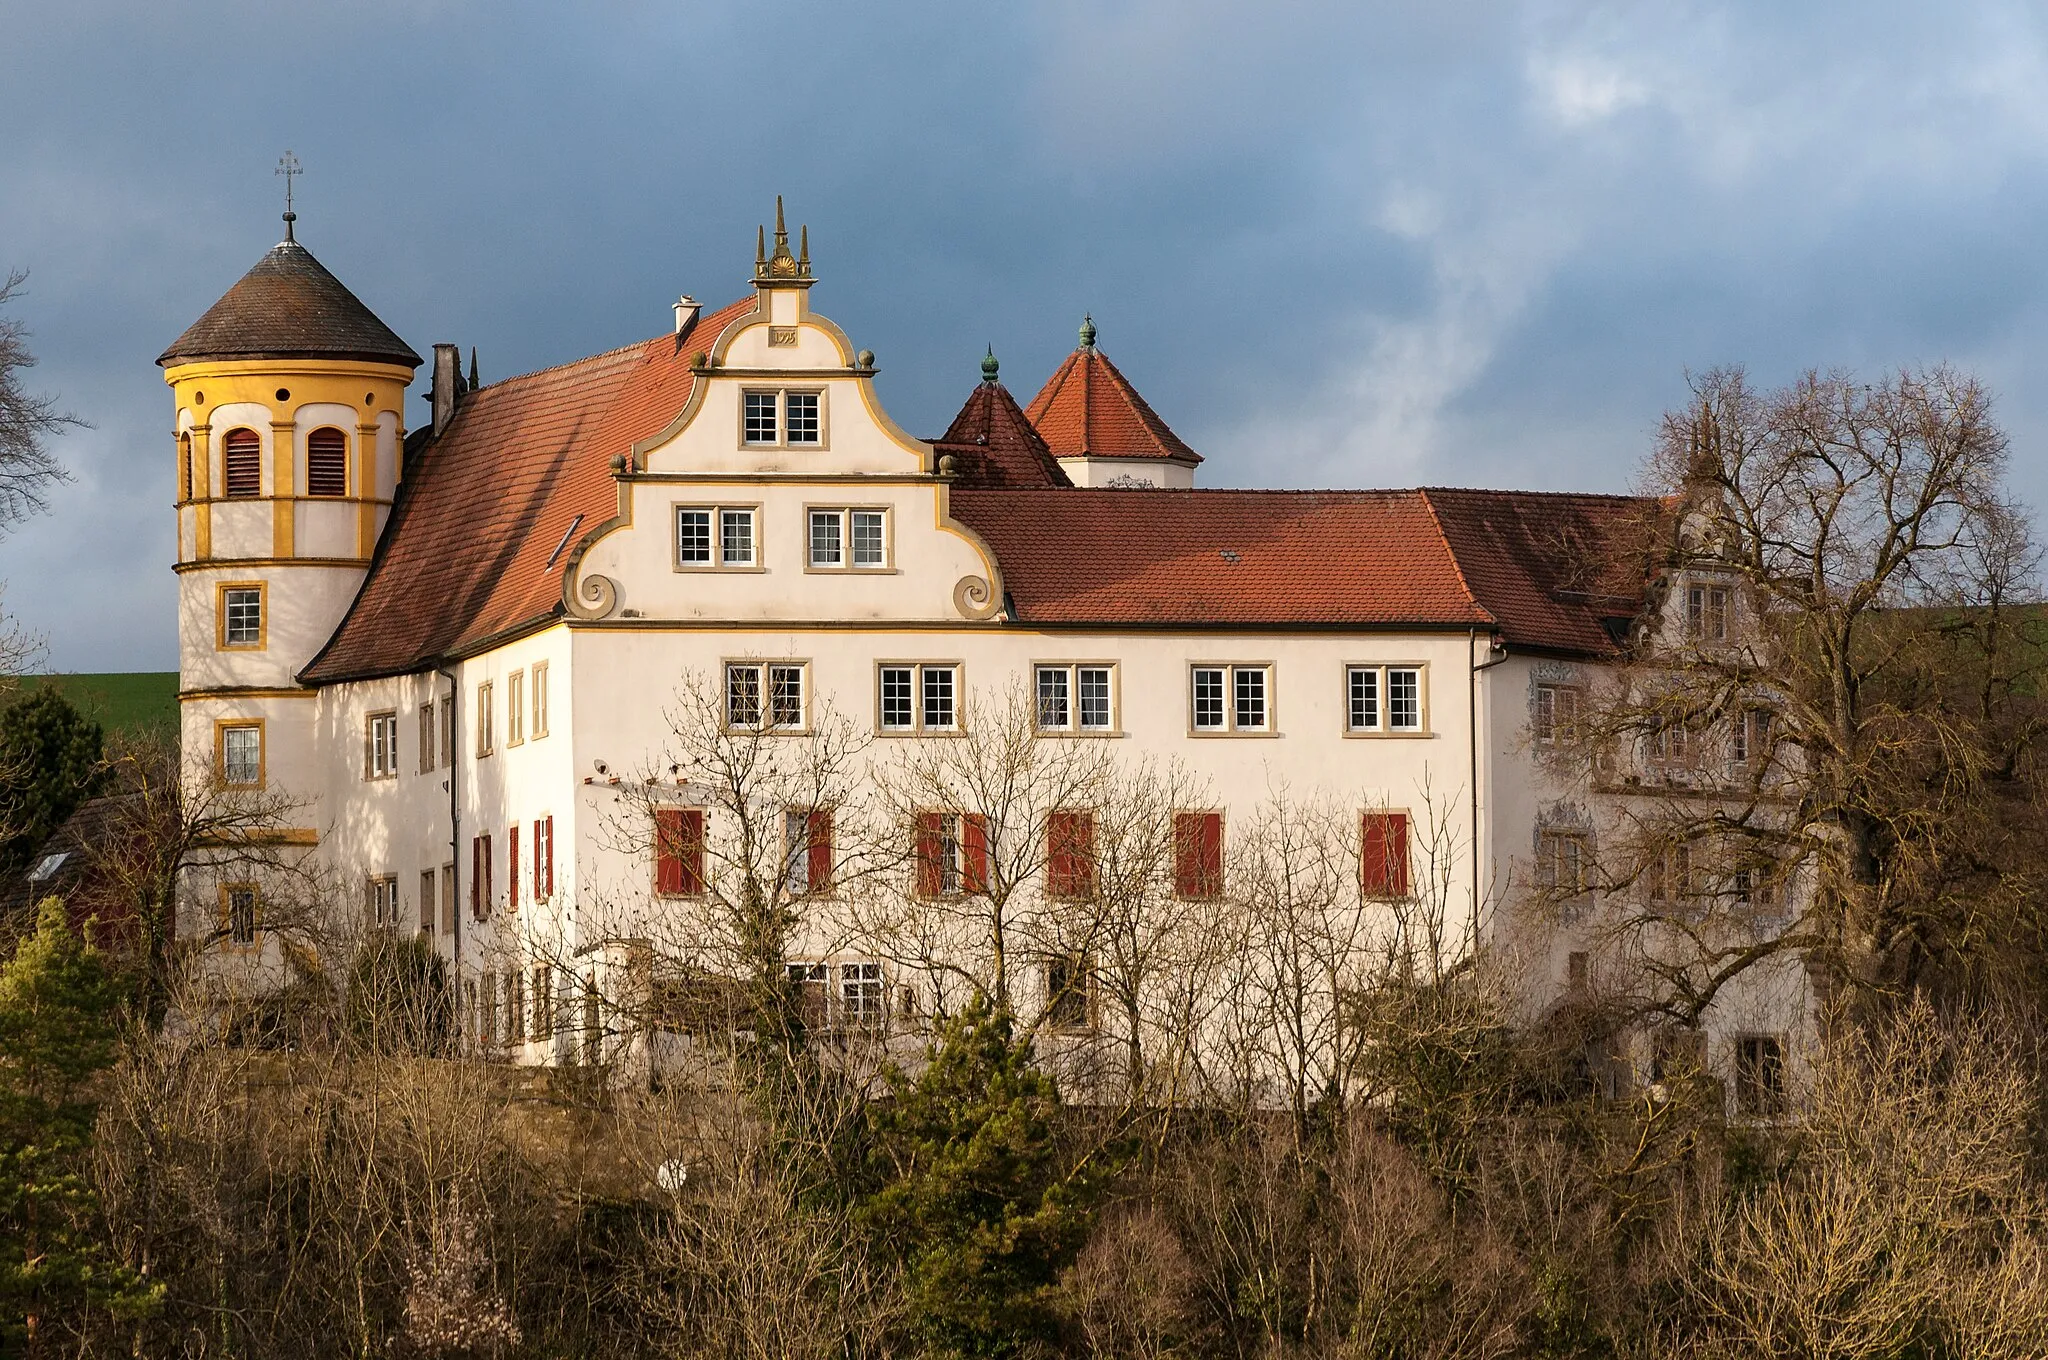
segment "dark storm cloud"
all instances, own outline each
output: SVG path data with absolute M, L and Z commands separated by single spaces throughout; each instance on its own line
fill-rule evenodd
M 49 636 L 55 665 L 85 669 L 175 665 L 170 409 L 152 357 L 277 238 L 279 152 L 301 157 L 300 237 L 412 344 L 475 343 L 488 380 L 656 334 L 679 291 L 716 305 L 743 291 L 754 231 L 779 191 L 812 231 L 820 307 L 882 357 L 884 399 L 913 432 L 941 429 L 993 341 L 1011 387 L 1028 396 L 1093 309 L 1109 352 L 1208 461 L 1208 484 L 1478 484 L 1623 489 L 1686 368 L 1740 360 L 1773 382 L 1808 364 L 1876 367 L 1943 357 L 1975 368 L 2002 392 L 2021 494 L 2042 502 L 2048 405 L 2031 379 L 2048 343 L 2039 231 L 2048 183 L 2048 55 L 2032 5 L 1722 5 L 1049 3 L 1027 6 L 488 5 L 420 2 L 320 7 L 69 4 L 18 8 L 0 57 L 0 261 L 35 271 L 22 306 L 45 362 L 35 378 L 95 425 L 62 441 L 77 477 L 49 515 L 0 542 L 9 609 Z

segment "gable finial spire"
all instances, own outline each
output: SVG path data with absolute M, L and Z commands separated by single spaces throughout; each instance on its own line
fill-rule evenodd
M 1078 331 L 1081 349 L 1090 350 L 1094 349 L 1096 338 L 1096 328 L 1092 320 L 1092 315 L 1084 313 L 1084 320 Z
M 286 242 L 295 242 L 294 227 L 296 216 L 293 206 L 293 178 L 303 173 L 300 163 L 291 150 L 287 149 L 282 156 L 274 173 L 286 177 L 286 207 L 283 218 L 286 229 Z
M 757 236 L 756 280 L 808 280 L 810 276 L 808 249 L 807 226 L 803 232 L 803 257 L 800 261 L 790 250 L 782 196 L 778 194 L 773 248 L 771 253 L 765 248 L 765 236 Z

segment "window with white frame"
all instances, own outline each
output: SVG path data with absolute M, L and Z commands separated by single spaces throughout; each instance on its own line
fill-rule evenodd
M 1729 634 L 1730 591 L 1724 586 L 1693 584 L 1686 589 L 1686 634 L 1695 640 L 1711 643 L 1725 642 Z
M 1734 715 L 1731 720 L 1729 756 L 1732 764 L 1760 767 L 1769 761 L 1772 742 L 1773 714 L 1769 709 L 1746 709 Z
M 1575 831 L 1543 831 L 1537 837 L 1535 874 L 1537 885 L 1547 895 L 1560 898 L 1576 898 L 1586 892 L 1587 846 L 1584 835 Z
M 713 506 L 685 506 L 676 508 L 676 563 L 679 568 L 752 568 L 759 565 L 758 512 L 754 507 Z
M 1268 665 L 1197 665 L 1190 667 L 1191 703 L 1191 726 L 1195 732 L 1205 734 L 1270 732 L 1271 728 L 1272 667 Z
M 872 961 L 841 963 L 838 967 L 838 1024 L 844 1029 L 879 1029 L 886 1021 L 886 997 L 881 963 Z
M 476 745 L 475 752 L 478 757 L 490 756 L 494 749 L 493 708 L 493 684 L 485 681 L 476 688 Z
M 525 716 L 524 669 L 512 671 L 506 678 L 506 742 L 507 746 L 522 744 L 525 738 Z
M 221 593 L 221 646 L 229 648 L 260 648 L 264 641 L 263 618 L 264 588 L 260 585 L 225 587 Z
M 742 440 L 748 446 L 783 446 L 816 447 L 823 443 L 823 393 L 815 390 L 748 390 L 742 396 Z
M 1577 739 L 1577 730 L 1582 692 L 1577 686 L 1543 683 L 1535 687 L 1532 733 L 1536 746 L 1543 748 L 1570 747 Z
M 736 662 L 725 665 L 727 726 L 736 730 L 801 730 L 807 723 L 807 662 Z
M 249 946 L 256 943 L 259 923 L 259 894 L 256 885 L 249 883 L 226 884 L 221 888 L 223 925 L 228 943 L 237 946 Z
M 374 780 L 396 777 L 398 762 L 398 718 L 395 712 L 369 714 L 367 721 L 366 746 L 366 778 Z
M 1346 727 L 1352 733 L 1418 733 L 1424 730 L 1424 716 L 1422 668 L 1414 666 L 1351 665 L 1346 667 Z
M 263 730 L 260 723 L 224 725 L 220 730 L 220 769 L 223 783 L 230 786 L 253 787 L 263 783 Z
M 1116 689 L 1113 665 L 1097 663 L 1040 664 L 1034 667 L 1037 729 L 1046 732 L 1111 732 L 1116 730 Z
M 883 663 L 877 669 L 879 731 L 890 733 L 959 731 L 960 673 L 958 663 Z
M 395 929 L 399 922 L 398 880 L 395 876 L 385 875 L 370 879 L 368 885 L 368 902 L 370 919 L 373 926 L 380 929 Z
M 532 711 L 531 736 L 537 740 L 548 736 L 548 686 L 549 668 L 547 662 L 538 662 L 531 667 L 531 695 Z
M 807 559 L 812 569 L 882 570 L 887 567 L 887 513 L 886 509 L 832 508 L 812 508 L 807 515 Z

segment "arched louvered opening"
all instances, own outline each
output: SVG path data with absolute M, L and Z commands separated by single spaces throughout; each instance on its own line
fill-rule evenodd
M 193 490 L 192 441 L 190 434 L 180 435 L 179 444 L 178 497 L 180 503 L 191 500 Z
M 230 498 L 253 498 L 261 495 L 261 441 L 256 431 L 246 428 L 240 428 L 228 431 L 223 442 L 225 477 L 225 495 Z
M 311 432 L 308 439 L 307 492 L 312 497 L 341 497 L 347 494 L 347 438 L 342 430 L 332 427 L 324 427 Z

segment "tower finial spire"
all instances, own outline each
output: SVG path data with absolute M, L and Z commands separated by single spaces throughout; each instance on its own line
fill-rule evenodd
M 282 156 L 274 173 L 286 177 L 286 209 L 282 217 L 286 227 L 286 242 L 295 242 L 294 227 L 296 215 L 293 209 L 293 178 L 303 173 L 300 163 L 291 150 L 287 149 Z
M 981 370 L 984 383 L 992 385 L 998 383 L 999 362 L 993 354 L 992 342 L 984 358 L 981 362 Z
M 1092 315 L 1084 313 L 1084 320 L 1079 330 L 1079 341 L 1082 349 L 1092 350 L 1095 346 L 1096 334 L 1096 328 L 1092 320 Z

